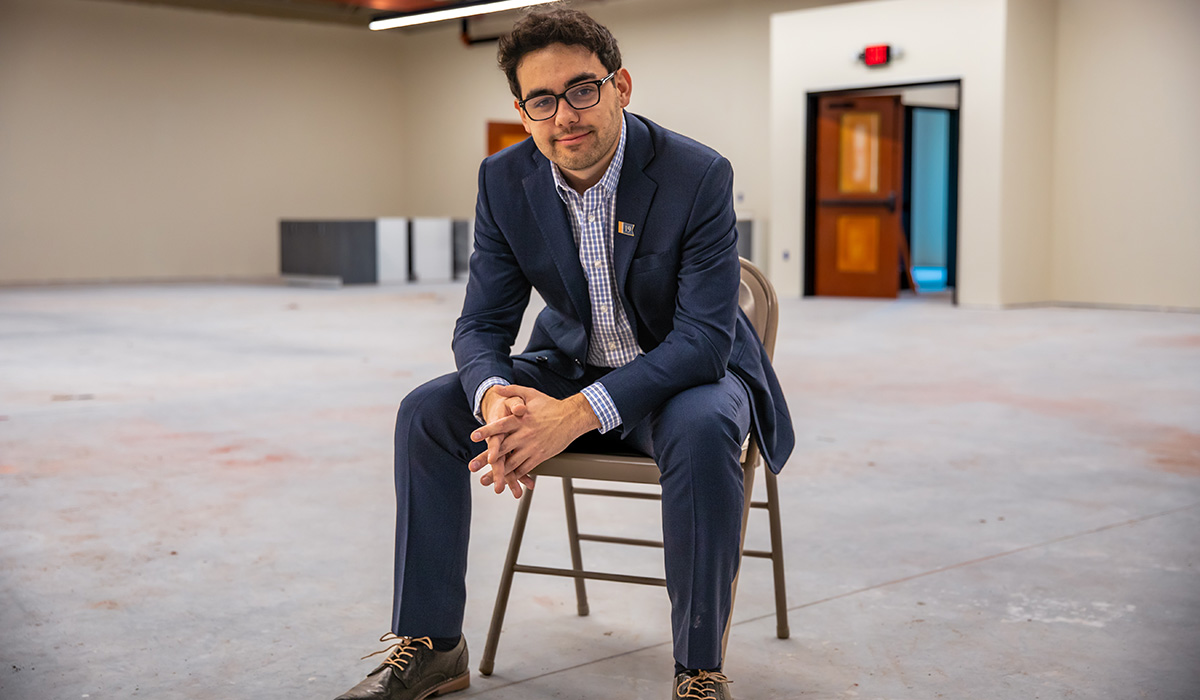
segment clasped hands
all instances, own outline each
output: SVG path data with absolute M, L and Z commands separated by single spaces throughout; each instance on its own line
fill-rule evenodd
M 545 460 L 562 452 L 574 439 L 601 426 L 586 398 L 580 393 L 559 401 L 535 389 L 518 385 L 498 385 L 489 388 L 481 401 L 481 412 L 486 423 L 471 434 L 472 442 L 486 442 L 487 449 L 471 460 L 468 466 L 472 472 L 479 472 L 490 464 L 491 470 L 480 475 L 480 484 L 493 487 L 496 494 L 504 493 L 506 486 L 515 498 L 520 498 L 524 488 L 532 490 L 535 482 L 529 472 Z

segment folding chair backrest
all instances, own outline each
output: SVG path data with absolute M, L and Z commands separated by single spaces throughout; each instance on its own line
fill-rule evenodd
M 773 355 L 778 325 L 778 300 L 773 287 L 760 270 L 751 261 L 741 258 L 741 280 L 739 292 L 739 305 L 748 318 L 763 344 L 770 359 Z

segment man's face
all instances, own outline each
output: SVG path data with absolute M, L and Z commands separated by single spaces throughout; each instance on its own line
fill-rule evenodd
M 573 109 L 564 99 L 560 99 L 555 117 L 541 121 L 534 121 L 517 105 L 524 126 L 543 155 L 559 166 L 569 178 L 590 185 L 597 181 L 607 167 L 619 141 L 621 126 L 621 110 L 628 105 L 631 91 L 631 80 L 627 71 L 621 68 L 612 79 L 601 87 L 600 102 L 593 107 L 581 110 Z M 517 76 L 523 99 L 540 94 L 559 94 L 578 83 L 603 79 L 609 73 L 594 53 L 583 47 L 552 44 L 546 48 L 527 54 L 517 66 Z

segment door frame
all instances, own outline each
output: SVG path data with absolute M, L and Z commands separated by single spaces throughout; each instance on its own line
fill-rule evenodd
M 803 247 L 802 294 L 806 297 L 815 296 L 816 273 L 817 145 L 819 114 L 819 101 L 822 97 L 833 96 L 845 97 L 878 95 L 880 90 L 901 90 L 909 88 L 953 85 L 959 89 L 959 119 L 952 119 L 950 157 L 951 161 L 949 210 L 948 215 L 948 286 L 952 279 L 952 304 L 958 305 L 958 287 L 957 283 L 958 261 L 959 210 L 958 203 L 960 191 L 961 106 L 963 102 L 962 78 L 909 83 L 874 84 L 836 90 L 806 93 L 805 156 Z M 902 199 L 907 196 L 908 181 L 904 181 Z M 908 157 L 909 144 L 905 143 L 905 158 Z

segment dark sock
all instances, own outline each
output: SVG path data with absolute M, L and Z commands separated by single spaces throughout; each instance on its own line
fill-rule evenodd
M 714 668 L 706 669 L 687 669 L 680 663 L 676 660 L 675 665 L 675 676 L 685 672 L 690 676 L 698 675 L 700 670 L 704 670 L 710 673 L 720 672 L 721 668 L 720 666 Z
M 430 638 L 433 644 L 433 650 L 439 652 L 445 652 L 453 650 L 457 645 L 461 637 L 455 637 L 432 637 Z

